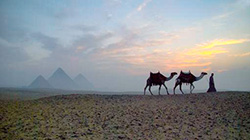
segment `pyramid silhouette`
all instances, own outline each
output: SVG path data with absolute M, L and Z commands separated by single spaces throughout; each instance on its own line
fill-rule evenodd
M 78 89 L 77 83 L 76 85 L 73 80 L 66 74 L 62 68 L 58 68 L 48 80 L 48 81 L 54 88 L 59 89 L 66 89 L 71 90 Z
M 32 88 L 53 88 L 45 78 L 41 75 L 40 75 L 27 87 Z
M 79 88 L 79 90 L 93 90 L 94 88 L 93 84 L 88 81 L 82 74 L 78 74 L 74 79 L 74 81 L 77 85 Z

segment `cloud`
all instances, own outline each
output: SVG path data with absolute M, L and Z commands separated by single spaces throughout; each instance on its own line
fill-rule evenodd
M 231 16 L 236 12 L 234 10 L 233 12 L 231 11 L 226 13 L 225 13 L 212 17 L 211 21 L 212 19 L 212 21 L 225 19 Z
M 39 32 L 40 33 L 35 33 L 31 34 L 31 39 L 35 39 L 35 42 L 34 40 L 28 43 L 30 44 L 23 50 L 25 50 L 29 57 L 29 59 L 26 64 L 27 66 L 34 67 L 42 64 L 47 66 L 45 67 L 55 68 L 60 66 L 61 67 L 68 67 L 72 69 L 73 69 L 74 66 L 74 70 L 80 67 L 81 67 L 80 64 L 84 66 L 88 65 L 88 66 L 92 65 L 92 70 L 96 62 L 94 62 L 91 58 L 90 60 L 90 55 L 103 46 L 105 41 L 112 37 L 112 33 L 109 32 L 92 34 L 88 33 L 77 36 L 69 45 L 65 46 L 64 46 L 59 42 L 57 38 L 51 37 Z
M 20 63 L 27 61 L 29 58 L 28 54 L 21 48 L 23 47 L 16 45 L 18 44 L 11 43 L 1 38 L 0 39 L 0 60 L 1 68 L 12 67 L 12 66 L 14 67 Z
M 113 34 L 109 32 L 108 33 L 98 34 L 100 35 L 89 34 L 85 34 L 81 36 L 74 41 L 72 45 L 72 48 L 76 50 L 74 51 L 81 52 L 79 51 L 84 52 L 86 53 L 84 54 L 87 54 L 93 51 L 93 50 L 102 48 L 105 45 L 102 43 L 113 36 Z
M 246 7 L 250 6 L 250 0 L 236 0 L 236 5 L 243 6 L 241 7 Z
M 77 14 L 76 10 L 72 7 L 66 7 L 68 8 L 63 8 L 54 14 L 54 18 L 59 19 L 60 19 L 63 20 L 61 19 L 71 18 L 75 17 Z
M 228 51 L 224 49 L 223 48 L 219 49 L 208 50 L 200 48 L 194 48 L 196 49 L 191 49 L 191 50 L 186 52 L 186 55 L 195 56 L 210 57 L 211 57 L 217 54 L 227 53 Z
M 207 43 L 202 43 L 190 48 L 191 49 L 185 49 L 176 56 L 190 61 L 192 62 L 188 64 L 180 64 L 179 66 L 183 67 L 184 66 L 191 67 L 196 66 L 200 67 L 204 67 L 203 70 L 211 70 L 212 68 L 212 66 L 215 70 L 217 66 L 211 64 L 216 64 L 219 59 L 219 58 L 215 56 L 218 56 L 222 54 L 228 54 L 233 53 L 226 47 L 229 45 L 237 44 L 241 44 L 250 41 L 247 39 L 233 39 L 229 40 L 221 39 L 215 39 L 217 40 L 213 40 Z M 249 53 L 243 53 L 245 54 L 233 55 L 228 55 L 230 56 L 241 57 L 250 55 Z M 192 60 L 197 60 L 193 62 L 192 61 Z
M 246 42 L 250 41 L 248 40 L 250 39 L 235 39 L 231 40 L 217 39 L 218 40 L 213 40 L 213 41 L 206 43 L 198 45 L 202 47 L 200 48 L 204 48 L 207 49 L 212 48 L 218 46 L 222 46 L 236 44 L 240 44 Z
M 23 25 L 22 22 L 19 21 L 15 19 L 11 18 L 11 16 L 6 15 L 0 12 L 0 36 L 1 38 L 10 42 L 15 42 L 24 41 L 26 39 L 29 32 L 30 31 L 26 28 L 21 26 Z
M 79 30 L 77 31 L 82 31 L 84 33 L 88 33 L 94 31 L 96 31 L 98 28 L 96 26 L 82 25 L 75 25 L 71 27 L 73 28 L 71 29 Z
M 129 65 L 130 69 L 123 69 L 132 74 L 139 74 L 136 70 L 141 69 L 142 71 L 155 70 L 159 70 L 166 71 L 173 70 L 190 67 L 201 67 L 203 68 L 210 65 L 212 63 L 207 61 L 205 62 L 201 62 L 200 59 L 196 60 L 196 57 L 191 57 L 186 54 L 188 50 L 180 50 L 170 47 L 175 43 L 173 42 L 180 38 L 179 34 L 183 34 L 183 32 L 172 32 L 168 33 L 162 31 L 152 32 L 147 36 L 148 31 L 144 29 L 140 29 L 128 29 L 124 30 L 121 34 L 121 40 L 112 44 L 110 44 L 106 47 L 98 50 L 93 57 L 98 61 L 102 61 L 109 62 L 108 65 L 116 65 L 116 62 L 120 63 L 124 65 Z
M 218 73 L 220 73 L 228 71 L 227 69 L 221 69 L 217 70 Z
M 244 43 L 250 41 L 247 39 L 235 39 L 229 40 L 221 39 L 217 39 L 212 41 L 211 41 L 207 43 L 202 43 L 197 45 L 191 49 L 186 50 L 185 54 L 190 56 L 197 57 L 202 57 L 213 58 L 215 55 L 220 54 L 227 53 L 230 51 L 224 47 L 228 45 L 239 44 Z
M 48 50 L 53 50 L 59 47 L 63 47 L 58 43 L 58 40 L 56 38 L 48 36 L 40 32 L 35 33 L 31 34 L 32 37 L 42 44 L 42 45 L 41 47 Z
M 146 7 L 148 3 L 152 1 L 153 0 L 144 0 L 144 2 L 137 7 L 137 11 L 139 12 L 144 8 Z
M 25 47 L 25 49 L 24 49 L 29 56 L 31 58 L 26 62 L 29 63 L 36 63 L 45 58 L 47 58 L 51 55 L 51 51 L 47 50 L 43 48 L 38 45 L 34 44 L 30 44 L 30 45 Z
M 119 4 L 123 3 L 122 2 L 122 0 L 105 0 L 106 3 L 113 6 Z
M 185 64 L 181 64 L 178 66 L 182 68 L 193 67 L 200 67 L 207 66 L 211 65 L 211 62 L 207 62 L 205 63 L 191 63 L 189 64 L 185 63 L 187 64 L 183 63 Z
M 250 52 L 246 52 L 247 53 L 238 54 L 234 54 L 229 56 L 238 57 L 243 57 L 250 56 Z
M 113 15 L 109 13 L 109 15 L 108 13 L 106 17 L 108 21 L 109 20 L 111 19 Z
M 99 50 L 99 52 L 95 54 L 96 58 L 100 58 L 104 61 L 114 61 L 119 62 L 123 64 L 130 65 L 130 69 L 126 71 L 132 74 L 145 74 L 136 72 L 140 69 L 145 71 L 152 70 L 160 70 L 164 72 L 177 70 L 182 69 L 189 69 L 196 70 L 209 71 L 213 68 L 214 58 L 220 54 L 225 54 L 230 53 L 230 50 L 225 46 L 235 44 L 239 44 L 249 41 L 246 39 L 234 39 L 228 40 L 222 39 L 218 39 L 205 43 L 201 43 L 197 45 L 186 47 L 186 49 L 177 49 L 169 47 L 173 45 L 175 40 L 179 39 L 178 34 L 171 33 L 161 38 L 160 32 L 157 34 L 155 34 L 155 38 L 151 38 L 151 36 L 144 38 L 140 35 L 145 34 L 139 30 L 138 32 L 128 31 L 129 33 L 124 34 L 121 41 L 110 45 L 106 48 Z M 242 56 L 248 56 L 249 52 L 245 54 L 242 54 Z M 168 37 L 170 38 L 163 38 Z
M 174 34 L 167 34 L 169 35 L 165 35 L 162 37 L 149 39 L 147 40 L 143 43 L 142 42 L 142 46 L 148 47 L 159 46 L 163 46 L 173 43 L 173 41 L 177 40 L 179 37 L 178 35 Z

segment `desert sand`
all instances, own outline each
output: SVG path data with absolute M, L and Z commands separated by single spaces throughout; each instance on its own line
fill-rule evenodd
M 182 139 L 250 139 L 250 92 L 221 92 L 219 93 L 205 93 L 193 94 L 156 96 L 130 95 L 82 95 L 78 94 L 64 95 L 60 95 L 32 100 L 0 100 L 0 139 L 92 139 Z

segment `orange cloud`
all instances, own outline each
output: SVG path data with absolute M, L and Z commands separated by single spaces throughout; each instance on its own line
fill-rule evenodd
M 199 61 L 197 60 L 184 60 L 181 62 L 188 63 L 197 63 Z
M 216 54 L 219 54 L 226 53 L 229 51 L 222 49 L 220 49 L 206 50 L 198 48 L 195 49 L 193 49 L 187 52 L 186 55 L 199 56 L 210 57 Z
M 217 70 L 217 72 L 221 73 L 229 70 L 225 69 L 220 69 L 222 70 Z
M 122 60 L 130 64 L 139 65 L 145 64 L 145 62 L 144 58 L 140 57 L 129 57 L 125 58 Z
M 210 57 L 210 58 L 218 54 L 228 53 L 228 50 L 222 46 L 235 44 L 239 44 L 250 41 L 247 39 L 230 40 L 216 39 L 218 40 L 214 40 L 208 43 L 206 43 L 200 44 L 193 48 L 187 51 L 186 54 L 192 56 L 199 56 Z
M 219 40 L 214 40 L 211 42 L 199 45 L 200 47 L 206 49 L 213 48 L 213 47 L 226 45 L 239 44 L 250 41 L 247 39 L 230 40 L 217 39 Z
M 199 67 L 208 66 L 212 63 L 211 62 L 207 62 L 205 63 L 194 63 L 184 64 L 180 64 L 179 66 L 184 68 L 189 67 Z
M 211 66 L 214 62 L 213 58 L 217 55 L 222 54 L 229 53 L 229 50 L 223 46 L 227 45 L 244 43 L 250 40 L 245 39 L 231 40 L 225 40 L 219 39 L 212 41 L 208 43 L 203 43 L 195 46 L 188 49 L 183 49 L 167 47 L 166 44 L 172 43 L 172 39 L 175 39 L 175 37 L 171 38 L 171 37 L 166 39 L 162 38 L 154 39 L 147 40 L 143 42 L 138 41 L 134 42 L 127 43 L 127 40 L 118 43 L 113 46 L 115 47 L 106 48 L 101 51 L 96 58 L 101 58 L 102 60 L 106 59 L 108 60 L 112 59 L 113 62 L 114 58 L 118 63 L 125 64 L 134 65 L 128 69 L 123 69 L 131 74 L 141 74 L 141 71 L 150 71 L 159 70 L 163 72 L 175 71 L 178 70 L 183 69 L 200 70 L 205 71 L 209 71 L 213 68 Z M 235 56 L 249 56 L 250 52 L 244 54 L 234 55 Z
M 236 57 L 241 57 L 250 56 L 250 52 L 248 52 L 246 53 L 240 54 L 230 55 Z
M 211 71 L 211 67 L 209 67 L 207 68 L 200 69 L 202 70 L 200 71 L 207 72 Z

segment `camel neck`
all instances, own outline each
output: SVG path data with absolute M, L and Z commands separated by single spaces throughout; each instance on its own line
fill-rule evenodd
M 172 80 L 171 79 L 175 76 L 171 74 L 170 76 L 166 78 L 166 81 Z
M 197 76 L 195 81 L 197 81 L 203 78 L 204 76 L 202 73 L 198 78 Z

